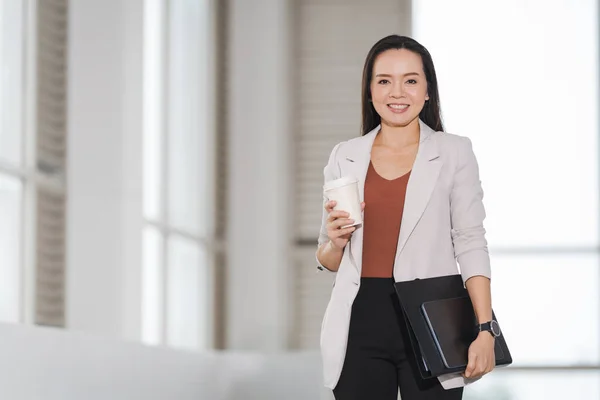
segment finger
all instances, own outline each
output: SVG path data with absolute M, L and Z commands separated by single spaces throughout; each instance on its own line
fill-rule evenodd
M 478 378 L 482 376 L 482 372 L 476 367 L 474 371 L 468 376 L 468 378 L 473 379 L 474 379 Z
M 478 371 L 476 371 L 481 377 L 489 372 L 490 372 L 490 362 L 488 358 L 487 357 L 481 358 L 480 356 L 479 360 Z
M 327 201 L 325 204 L 325 208 L 329 214 L 331 212 L 337 203 L 336 201 L 332 200 L 331 201 Z
M 474 374 L 476 366 L 477 356 L 474 354 L 469 356 L 469 359 L 467 367 L 465 371 L 465 375 L 467 378 L 472 376 Z
M 473 375 L 476 377 L 479 377 L 484 375 L 486 369 L 485 364 L 480 364 L 476 367 L 475 372 Z
M 365 207 L 365 202 L 362 202 L 361 205 L 361 211 L 364 211 Z
M 340 238 L 349 239 L 351 233 L 355 231 L 357 227 L 353 226 L 351 227 L 340 229 L 335 231 L 335 235 Z
M 347 227 L 345 226 L 351 225 L 355 222 L 353 219 L 343 218 L 338 218 L 330 224 L 331 227 L 335 229 L 338 229 L 342 227 Z
M 339 218 L 347 218 L 350 216 L 348 212 L 337 210 L 338 211 L 334 211 L 330 212 L 328 219 L 328 222 L 332 222 Z

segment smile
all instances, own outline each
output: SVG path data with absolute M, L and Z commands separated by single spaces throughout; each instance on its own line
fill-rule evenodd
M 389 104 L 387 105 L 390 110 L 395 113 L 402 113 L 406 111 L 409 107 L 409 105 L 403 104 Z

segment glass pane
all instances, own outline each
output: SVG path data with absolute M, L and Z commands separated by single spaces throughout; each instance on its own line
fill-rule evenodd
M 143 258 L 143 314 L 142 318 L 143 322 L 142 333 L 143 341 L 148 344 L 161 344 L 163 335 L 162 334 L 164 323 L 163 309 L 164 299 L 164 275 L 165 267 L 163 264 L 163 239 L 159 231 L 155 227 L 148 226 L 144 229 Z
M 167 297 L 168 301 L 168 344 L 177 347 L 197 349 L 206 347 L 207 303 L 205 296 L 207 283 L 206 274 L 206 252 L 197 243 L 178 237 L 173 237 L 169 240 L 168 285 Z
M 169 87 L 169 209 L 170 225 L 205 237 L 206 223 L 204 213 L 209 199 L 207 184 L 208 169 L 210 165 L 208 149 L 207 76 L 207 63 L 209 59 L 206 45 L 207 35 L 206 31 L 207 7 L 208 2 L 185 1 L 181 0 L 171 2 L 170 44 Z
M 164 52 L 164 26 L 163 19 L 165 11 L 163 0 L 145 0 L 144 47 L 144 214 L 146 218 L 154 220 L 161 220 L 161 212 L 162 198 L 164 191 L 164 184 L 162 175 L 164 159 L 163 155 L 164 139 L 164 65 L 165 61 Z
M 6 162 L 16 165 L 21 164 L 22 130 L 22 104 L 23 82 L 23 58 L 24 40 L 23 35 L 24 29 L 23 22 L 24 18 L 23 11 L 24 2 L 11 0 L 0 0 L 0 125 L 0 162 Z
M 22 226 L 21 220 L 22 200 L 22 186 L 20 181 L 14 178 L 0 175 L 0 222 L 0 266 L 0 322 L 19 322 L 21 275 L 21 252 Z
M 487 227 L 491 246 L 513 247 L 522 246 L 595 246 L 598 242 L 598 62 L 597 1 L 583 0 L 575 2 L 538 0 L 508 0 L 500 3 L 475 0 L 418 0 L 414 2 L 414 37 L 428 47 L 433 57 L 438 76 L 446 129 L 450 132 L 471 137 L 480 165 L 488 212 Z
M 600 267 L 598 255 L 573 255 L 492 256 L 492 276 L 493 306 L 514 359 L 514 365 L 600 365 L 600 290 Z
M 600 370 L 586 372 L 560 371 L 544 372 L 540 371 L 524 372 L 513 372 L 497 370 L 486 376 L 481 380 L 467 387 L 464 393 L 464 400 L 537 400 L 590 399 L 600 399 Z

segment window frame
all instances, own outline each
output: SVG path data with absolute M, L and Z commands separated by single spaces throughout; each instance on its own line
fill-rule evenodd
M 174 21 L 173 3 L 167 0 L 145 0 L 144 37 L 144 74 L 151 74 L 153 69 L 154 76 L 148 75 L 144 83 L 144 141 L 146 146 L 150 129 L 157 129 L 159 146 L 157 158 L 160 165 L 159 172 L 160 176 L 154 176 L 153 182 L 158 184 L 159 190 L 144 190 L 144 218 L 143 230 L 152 229 L 159 235 L 161 245 L 158 276 L 160 281 L 158 289 L 159 309 L 152 310 L 146 309 L 142 314 L 142 341 L 148 344 L 172 346 L 169 336 L 169 306 L 170 290 L 169 273 L 172 266 L 168 263 L 172 254 L 169 244 L 173 238 L 182 239 L 196 246 L 200 255 L 204 254 L 204 266 L 200 260 L 198 275 L 206 278 L 197 282 L 200 293 L 196 294 L 203 309 L 200 315 L 206 318 L 198 321 L 200 329 L 197 346 L 177 345 L 173 346 L 202 350 L 214 347 L 214 313 L 213 307 L 214 289 L 214 261 L 218 253 L 215 243 L 214 228 L 214 204 L 212 200 L 215 196 L 214 170 L 212 161 L 215 146 L 213 112 L 211 112 L 212 102 L 207 102 L 207 109 L 203 111 L 210 121 L 197 131 L 202 135 L 201 139 L 208 144 L 203 150 L 207 162 L 203 164 L 200 173 L 207 184 L 205 188 L 208 193 L 208 207 L 199 210 L 203 220 L 208 222 L 198 232 L 174 226 L 169 215 L 170 166 L 171 161 L 169 133 L 172 114 L 169 105 L 169 97 L 174 89 L 169 73 L 172 69 L 170 53 L 171 27 L 186 21 Z M 212 31 L 214 26 L 213 1 L 209 0 L 201 3 L 207 24 L 203 29 L 204 37 L 200 40 L 205 46 L 194 55 L 201 58 L 213 52 L 214 35 Z M 197 94 L 201 100 L 209 99 L 214 93 L 214 88 L 205 75 L 197 78 L 207 84 Z M 151 174 L 150 165 L 146 162 L 152 149 L 144 148 L 144 175 Z M 159 196 L 152 201 L 158 204 L 158 210 L 147 210 L 148 196 Z M 149 288 L 142 287 L 143 309 L 147 307 Z M 153 79 L 160 83 L 153 93 L 149 93 L 148 84 Z M 207 62 L 205 74 L 210 77 L 215 72 L 212 64 Z M 157 46 L 157 51 L 152 56 L 146 57 L 149 46 Z M 145 277 L 149 272 L 147 261 L 143 261 L 143 273 Z M 160 115 L 149 115 L 150 109 L 158 109 Z M 151 319 L 157 321 L 158 325 L 153 327 L 148 324 Z M 159 215 L 148 215 L 147 211 L 153 211 Z M 160 42 L 151 42 L 151 36 Z

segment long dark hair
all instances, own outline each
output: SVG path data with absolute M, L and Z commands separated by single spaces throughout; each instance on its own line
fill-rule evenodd
M 427 82 L 427 87 L 429 98 L 419 115 L 420 119 L 431 128 L 437 131 L 444 131 L 441 117 L 437 78 L 432 58 L 430 54 L 426 48 L 415 40 L 409 37 L 396 35 L 390 35 L 378 41 L 371 49 L 367 55 L 363 71 L 362 84 L 362 123 L 361 130 L 363 135 L 368 133 L 381 123 L 381 118 L 376 111 L 371 101 L 371 91 L 370 86 L 372 78 L 374 63 L 379 54 L 391 49 L 406 49 L 420 55 Z

